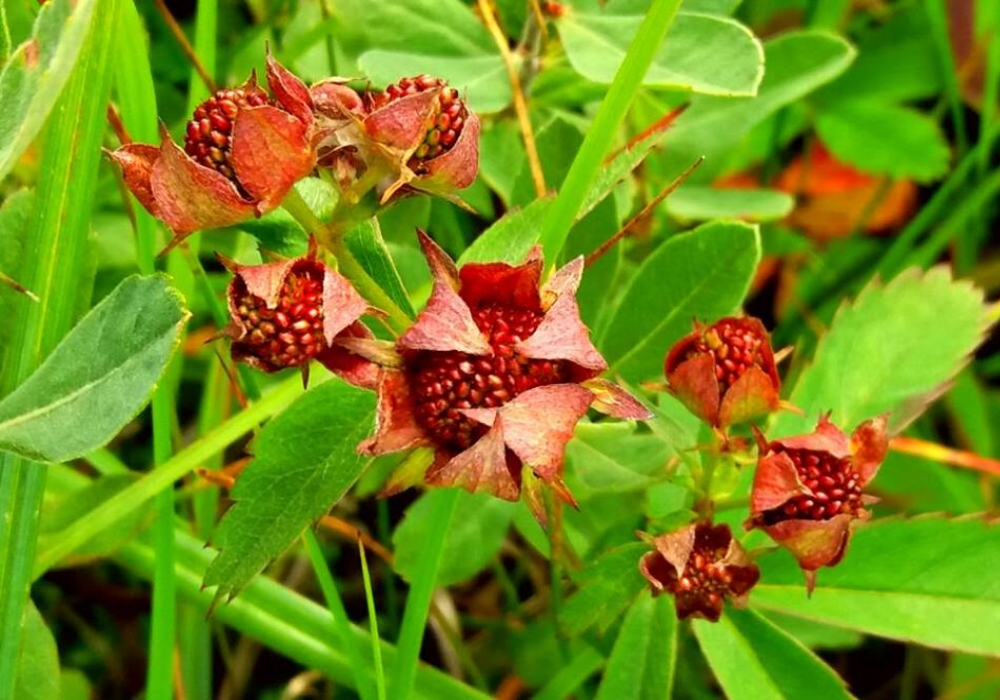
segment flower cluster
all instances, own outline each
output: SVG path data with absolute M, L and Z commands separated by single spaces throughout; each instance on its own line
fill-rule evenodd
M 863 493 L 884 459 L 888 444 L 886 415 L 863 422 L 849 437 L 824 414 L 811 434 L 769 441 L 755 426 L 751 426 L 757 445 L 757 458 L 746 529 L 760 529 L 797 558 L 810 593 L 815 585 L 817 568 L 836 565 L 843 558 L 853 528 L 871 516 L 865 507 L 876 499 Z M 728 317 L 706 326 L 696 321 L 694 331 L 676 343 L 667 353 L 664 368 L 668 390 L 688 409 L 716 431 L 725 452 L 734 448 L 727 434 L 730 427 L 762 417 L 780 408 L 780 381 L 768 333 L 758 318 Z M 741 606 L 760 575 L 726 525 L 711 525 L 710 506 L 707 520 L 655 538 L 639 534 L 656 549 L 641 559 L 640 569 L 656 594 L 667 590 L 675 596 L 678 615 L 718 619 L 724 599 Z M 720 454 L 706 454 L 706 459 L 717 459 Z
M 295 183 L 314 172 L 330 177 L 351 204 L 373 189 L 384 203 L 398 192 L 423 191 L 446 196 L 471 184 L 478 170 L 479 120 L 454 89 L 441 79 L 423 76 L 404 79 L 382 91 L 357 92 L 335 77 L 310 87 L 268 55 L 266 92 L 253 75 L 240 87 L 220 89 L 196 108 L 186 128 L 183 147 L 173 142 L 163 127 L 161 145 L 128 143 L 109 154 L 121 167 L 125 183 L 150 214 L 162 220 L 175 234 L 174 244 L 196 230 L 229 226 L 278 208 Z

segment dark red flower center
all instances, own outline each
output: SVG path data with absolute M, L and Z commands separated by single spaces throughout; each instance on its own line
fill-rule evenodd
M 245 291 L 238 295 L 237 314 L 246 331 L 240 343 L 245 354 L 254 356 L 266 364 L 276 368 L 299 366 L 307 362 L 325 347 L 323 332 L 323 295 L 322 274 L 311 270 L 293 270 L 286 276 L 277 304 L 274 308 L 268 308 L 263 299 Z
M 487 431 L 487 427 L 463 414 L 462 409 L 500 407 L 520 394 L 535 387 L 564 382 L 569 374 L 566 362 L 529 359 L 517 352 L 514 346 L 532 335 L 545 315 L 541 312 L 495 304 L 484 304 L 473 310 L 473 318 L 493 349 L 493 356 L 480 356 L 454 351 L 437 352 L 423 351 L 414 354 L 408 364 L 408 373 L 414 397 L 417 420 L 441 446 L 457 451 L 465 450 Z
M 684 359 L 688 359 L 694 355 L 709 352 L 714 356 L 716 376 L 723 392 L 729 389 L 750 367 L 755 366 L 764 369 L 765 358 L 762 351 L 768 341 L 752 328 L 736 319 L 724 319 L 705 331 L 701 338 L 688 350 Z
M 388 86 L 385 91 L 374 95 L 371 99 L 372 109 L 377 109 L 403 97 L 432 89 L 440 89 L 438 109 L 427 118 L 424 138 L 407 165 L 418 174 L 424 174 L 426 167 L 423 163 L 449 151 L 457 141 L 468 117 L 468 110 L 457 89 L 447 87 L 447 81 L 426 75 L 402 79 L 398 83 Z
M 200 164 L 218 171 L 238 185 L 230 159 L 232 130 L 235 117 L 241 109 L 270 104 L 271 102 L 266 92 L 258 87 L 227 89 L 219 90 L 195 109 L 192 120 L 188 123 L 185 140 L 185 151 L 193 159 Z
M 800 480 L 814 495 L 801 494 L 794 497 L 778 508 L 766 511 L 761 516 L 764 525 L 772 525 L 789 519 L 826 520 L 842 513 L 855 514 L 864 507 L 861 498 L 861 484 L 849 458 L 838 459 L 829 453 L 809 450 L 784 450 L 795 465 Z
M 703 523 L 696 526 L 694 545 L 681 574 L 661 555 L 651 571 L 669 593 L 675 596 L 678 615 L 682 620 L 698 611 L 710 620 L 718 620 L 725 597 L 733 595 L 742 595 L 750 590 L 759 578 L 759 570 L 755 565 L 748 563 L 744 566 L 728 563 L 721 564 L 728 554 L 732 537 L 727 525 L 712 526 Z

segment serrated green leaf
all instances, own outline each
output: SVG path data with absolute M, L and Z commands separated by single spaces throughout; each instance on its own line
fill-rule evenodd
M 444 551 L 448 553 L 441 563 L 436 580 L 436 586 L 447 586 L 470 578 L 486 567 L 499 551 L 518 504 L 500 500 L 488 494 L 471 494 L 460 490 L 452 524 L 445 537 Z M 406 581 L 413 581 L 420 561 L 426 556 L 426 544 L 429 530 L 437 526 L 426 517 L 428 513 L 434 512 L 436 503 L 449 495 L 445 490 L 433 490 L 428 492 L 409 508 L 393 536 L 395 560 L 394 568 Z
M 719 95 L 754 95 L 763 75 L 763 51 L 759 42 L 745 26 L 729 18 L 681 11 L 677 15 L 658 54 L 644 77 L 644 84 L 691 90 L 696 93 Z M 564 48 L 571 64 L 584 78 L 601 83 L 611 83 L 643 19 L 642 15 L 591 14 L 583 12 L 567 12 L 557 24 Z
M 789 399 L 804 411 L 804 415 L 781 413 L 772 434 L 776 436 L 811 430 L 819 414 L 832 409 L 832 420 L 847 429 L 883 412 L 893 411 L 890 425 L 896 430 L 916 417 L 968 361 L 969 355 L 981 341 L 987 325 L 982 293 L 966 281 L 953 281 L 949 270 L 942 265 L 924 273 L 911 269 L 886 285 L 876 281 L 869 284 L 854 302 L 841 308 L 828 331 L 819 342 L 812 364 L 804 370 Z
M 605 670 L 596 696 L 597 700 L 642 700 L 646 698 L 670 698 L 671 694 L 677 646 L 677 622 L 672 596 L 663 595 L 656 598 L 649 596 L 641 596 L 634 602 L 626 615 Z
M 62 697 L 60 687 L 60 668 L 58 652 L 54 637 L 33 602 L 28 600 L 16 679 L 14 697 L 20 700 L 58 700 Z
M 811 698 L 826 700 L 851 697 L 838 675 L 818 657 L 794 639 L 753 611 L 728 609 L 717 623 L 700 620 L 693 620 L 692 628 L 700 646 L 727 698 L 734 700 L 753 700 Z M 756 590 L 750 593 L 752 600 Z
M 687 110 L 677 120 L 668 133 L 667 150 L 663 156 L 681 168 L 703 155 L 710 163 L 731 149 L 757 124 L 781 108 L 796 101 L 841 74 L 852 62 L 856 53 L 851 45 L 837 35 L 820 31 L 801 31 L 787 33 L 764 43 L 766 72 L 756 96 L 752 98 L 727 98 L 711 96 L 696 96 Z
M 377 219 L 372 218 L 363 222 L 346 234 L 345 241 L 352 253 L 364 269 L 397 305 L 412 318 L 416 315 L 392 257 L 384 240 Z
M 253 446 L 254 458 L 241 474 L 231 493 L 235 503 L 224 516 L 213 538 L 213 544 L 220 551 L 205 573 L 204 586 L 218 586 L 217 598 L 236 596 L 264 566 L 290 546 L 306 527 L 318 519 L 347 492 L 370 460 L 356 453 L 356 446 L 370 431 L 374 409 L 374 398 L 371 393 L 335 379 L 313 388 L 297 400 L 260 432 Z
M 78 58 L 92 23 L 113 20 L 113 12 L 102 16 L 95 13 L 96 0 L 52 0 L 42 7 L 35 22 L 32 37 L 25 42 L 11 55 L 0 76 L 0 95 L 3 95 L 4 107 L 0 112 L 0 180 L 6 175 L 40 130 L 69 78 Z
M 410 51 L 389 51 L 378 49 L 366 52 L 359 57 L 360 66 L 367 76 L 377 85 L 387 85 L 397 81 L 401 75 L 427 73 L 443 78 L 453 87 L 459 90 L 470 108 L 478 113 L 494 113 L 504 109 L 512 102 L 512 91 L 504 62 L 499 54 L 468 56 L 442 55 L 438 53 L 418 53 Z
M 639 559 L 651 549 L 643 543 L 636 542 L 620 546 L 604 553 L 575 576 L 580 589 L 568 599 L 559 614 L 560 625 L 570 637 L 574 637 L 594 626 L 602 633 L 626 610 L 648 584 L 639 571 Z
M 756 227 L 742 223 L 720 222 L 704 225 L 690 232 L 675 236 L 664 243 L 646 259 L 632 278 L 598 344 L 611 367 L 611 372 L 633 382 L 649 379 L 661 373 L 664 356 L 671 344 L 690 331 L 693 317 L 708 322 L 736 311 L 742 302 L 760 257 L 759 234 Z
M 75 458 L 104 445 L 143 407 L 165 368 L 178 341 L 180 331 L 188 315 L 178 294 L 172 290 L 163 276 L 132 276 L 125 280 L 69 333 L 40 367 L 20 386 L 0 403 L 0 449 L 39 461 L 57 462 Z
M 931 117 L 911 108 L 869 100 L 842 100 L 824 106 L 816 118 L 816 129 L 823 142 L 838 159 L 866 172 L 896 178 L 907 178 L 926 183 L 942 177 L 948 170 L 950 150 L 942 131 Z
M 666 475 L 663 469 L 671 453 L 670 448 L 653 434 L 636 432 L 635 426 L 628 423 L 603 422 L 596 424 L 582 423 L 578 425 L 573 439 L 567 446 L 568 469 L 567 482 L 576 497 L 582 500 L 594 494 L 620 493 L 644 489 Z
M 923 516 L 916 518 L 877 521 L 859 528 L 853 535 L 845 558 L 835 567 L 818 571 L 818 584 L 811 598 L 807 598 L 796 561 L 784 551 L 760 558 L 761 582 L 750 595 L 750 605 L 870 634 L 937 648 L 1000 656 L 1000 580 L 991 573 L 1000 570 L 1000 531 L 996 524 L 974 516 L 951 520 L 938 516 Z
M 723 189 L 698 185 L 687 185 L 679 188 L 666 199 L 665 204 L 670 215 L 682 221 L 704 221 L 723 218 L 734 218 L 752 221 L 770 221 L 784 218 L 794 207 L 794 198 L 789 194 L 775 190 L 763 189 Z

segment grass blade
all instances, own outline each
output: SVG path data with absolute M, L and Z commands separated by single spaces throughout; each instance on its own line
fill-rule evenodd
M 378 700 L 386 700 L 386 689 L 379 634 L 378 630 L 377 613 L 374 601 L 368 565 L 363 542 L 359 537 L 357 545 L 361 562 L 372 641 L 372 651 L 375 670 L 377 695 Z

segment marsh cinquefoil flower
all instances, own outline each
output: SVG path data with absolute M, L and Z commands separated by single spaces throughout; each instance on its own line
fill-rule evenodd
M 651 414 L 629 394 L 611 382 L 596 377 L 608 366 L 589 339 L 587 328 L 580 319 L 575 293 L 583 270 L 582 257 L 571 262 L 541 285 L 543 264 L 536 248 L 521 266 L 502 263 L 468 264 L 458 270 L 452 260 L 427 236 L 420 233 L 420 242 L 434 278 L 433 292 L 424 311 L 394 345 L 395 366 L 385 367 L 380 381 L 376 433 L 359 447 L 368 454 L 383 454 L 420 446 L 433 447 L 434 461 L 420 477 L 390 481 L 390 492 L 424 481 L 432 485 L 458 485 L 472 492 L 486 492 L 507 500 L 517 500 L 523 493 L 539 520 L 545 516 L 539 483 L 546 483 L 567 503 L 576 504 L 562 480 L 564 451 L 576 424 L 591 407 L 622 418 L 645 419 Z
M 768 442 L 758 431 L 759 455 L 751 495 L 751 516 L 745 527 L 761 529 L 779 544 L 790 550 L 803 570 L 809 591 L 813 590 L 817 568 L 836 565 L 844 556 L 850 535 L 857 522 L 871 517 L 865 506 L 876 500 L 862 491 L 876 474 L 885 456 L 888 444 L 886 415 L 863 422 L 849 437 L 823 415 L 813 433 Z

